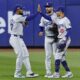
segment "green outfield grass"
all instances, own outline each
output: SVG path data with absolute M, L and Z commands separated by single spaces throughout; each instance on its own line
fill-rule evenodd
M 57 79 L 50 79 L 44 78 L 45 70 L 44 60 L 45 58 L 44 50 L 39 49 L 37 50 L 30 50 L 32 49 L 29 50 L 30 54 L 30 59 L 32 67 L 32 69 L 34 72 L 39 74 L 40 76 L 36 78 L 31 78 L 19 79 L 15 79 L 13 76 L 15 68 L 15 63 L 16 57 L 13 51 L 14 50 L 7 50 L 3 49 L 5 50 L 0 50 L 0 80 L 80 80 L 80 54 L 79 50 L 68 50 L 68 54 L 67 57 L 68 63 L 70 67 L 72 72 L 73 72 L 74 76 L 73 78 L 69 79 L 61 79 L 63 78 Z M 54 71 L 54 61 L 53 60 L 54 60 L 52 56 L 52 71 L 53 73 Z M 62 66 L 61 67 L 61 73 L 60 71 L 61 75 L 63 75 L 65 74 L 65 72 Z M 25 74 L 26 72 L 25 68 L 23 65 L 22 74 Z

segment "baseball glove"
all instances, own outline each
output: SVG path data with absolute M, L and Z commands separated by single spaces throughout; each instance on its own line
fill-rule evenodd
M 28 21 L 26 21 L 22 23 L 24 27 L 25 26 L 28 25 Z
M 54 23 L 52 28 L 49 29 L 52 33 L 53 31 L 55 42 L 59 41 L 58 40 L 58 33 L 59 35 L 58 29 L 58 25 Z

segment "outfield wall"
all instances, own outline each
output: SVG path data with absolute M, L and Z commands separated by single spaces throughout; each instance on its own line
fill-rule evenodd
M 27 11 L 30 11 L 31 14 L 35 13 L 37 9 L 37 4 L 40 3 L 42 7 L 46 2 L 53 2 L 54 7 L 57 8 L 59 6 L 64 6 L 66 11 L 66 14 L 70 19 L 72 23 L 72 28 L 73 26 L 71 33 L 71 35 L 72 41 L 70 46 L 76 46 L 74 47 L 80 46 L 80 35 L 79 37 L 80 33 L 80 0 L 0 0 L 0 34 L 1 32 L 0 37 L 0 47 L 7 47 L 11 46 L 9 44 L 9 39 L 10 35 L 8 34 L 10 19 L 13 14 L 13 12 L 12 12 L 15 6 L 15 5 L 19 4 L 23 6 L 24 6 Z M 44 35 L 43 37 L 39 37 L 38 35 L 39 29 L 39 24 L 38 26 L 40 19 L 41 16 L 38 16 L 37 18 L 32 21 L 30 21 L 28 25 L 24 30 L 24 40 L 27 46 L 43 46 L 44 44 Z M 42 11 L 43 9 L 43 12 L 45 12 L 43 7 Z

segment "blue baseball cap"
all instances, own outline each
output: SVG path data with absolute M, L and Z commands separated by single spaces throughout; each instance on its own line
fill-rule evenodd
M 44 7 L 53 7 L 53 3 L 50 3 L 48 1 Z
M 64 13 L 65 11 L 64 7 L 60 7 L 55 11 L 58 12 L 59 11 Z

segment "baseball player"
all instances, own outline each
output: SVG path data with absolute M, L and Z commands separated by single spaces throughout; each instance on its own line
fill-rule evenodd
M 73 77 L 73 75 L 69 68 L 65 57 L 66 55 L 66 51 L 71 41 L 70 36 L 70 30 L 72 27 L 71 28 L 71 23 L 69 19 L 66 17 L 64 13 L 65 11 L 63 7 L 59 7 L 61 8 L 58 8 L 57 13 L 58 18 L 57 22 L 59 34 L 58 37 L 57 49 L 56 53 L 54 57 L 55 57 L 55 73 L 53 74 L 53 78 L 59 78 L 60 76 L 59 70 L 60 68 L 60 62 L 66 71 L 66 73 L 63 77 L 62 75 L 62 78 L 67 78 L 65 77 L 69 78 Z
M 46 10 L 46 14 L 42 13 L 40 9 L 40 11 L 41 17 L 42 15 L 40 22 L 39 27 L 40 25 L 40 29 L 39 36 L 42 36 L 43 34 L 43 29 L 45 32 L 45 45 L 44 43 L 45 49 L 45 63 L 46 73 L 45 77 L 50 77 L 51 75 L 51 58 L 52 52 L 54 56 L 55 55 L 56 49 L 56 45 L 57 39 L 55 33 L 51 30 L 53 26 L 53 24 L 56 20 L 57 16 L 55 12 L 53 10 L 53 4 L 51 3 L 47 3 L 45 6 Z
M 38 15 L 38 11 L 36 14 L 28 16 L 23 16 L 23 8 L 22 7 L 18 5 L 18 7 L 17 5 L 14 11 L 14 14 L 11 21 L 11 31 L 10 35 L 11 33 L 10 40 L 9 41 L 15 52 L 17 56 L 16 63 L 16 69 L 14 75 L 15 78 L 20 78 L 31 77 L 35 77 L 39 75 L 34 73 L 33 74 L 33 70 L 32 72 L 31 67 L 29 59 L 29 53 L 23 40 L 23 26 L 24 28 L 28 21 L 29 21 L 36 17 Z M 26 68 L 26 72 L 27 70 L 26 75 L 27 76 L 22 76 L 21 74 L 22 64 L 24 64 Z

